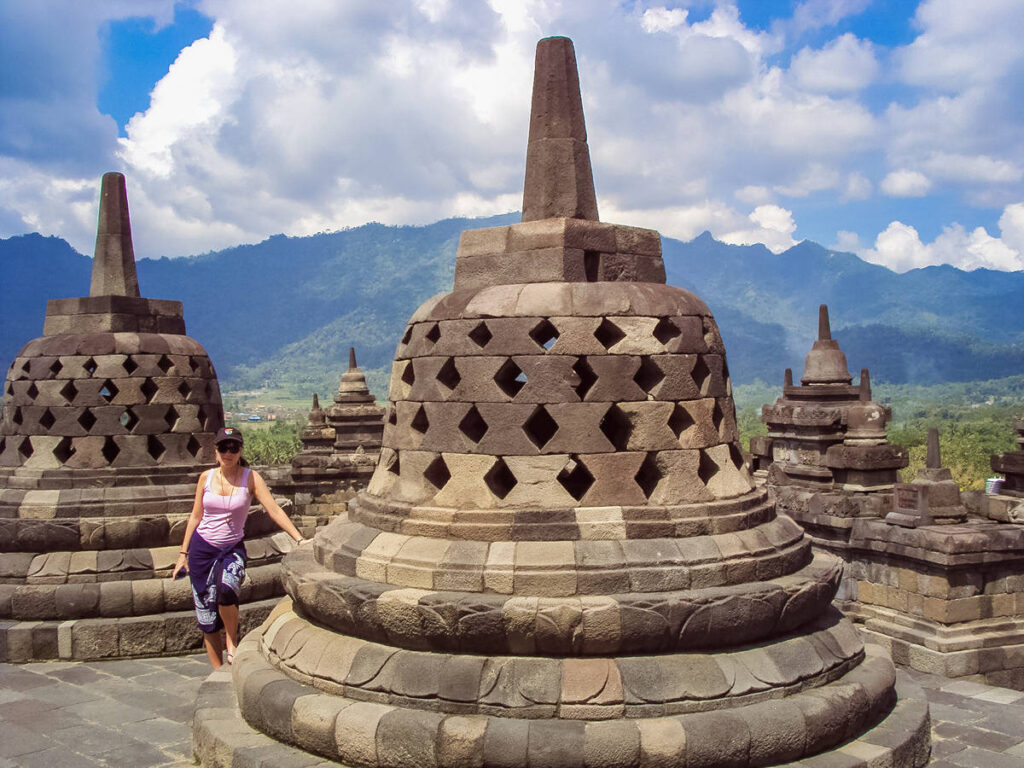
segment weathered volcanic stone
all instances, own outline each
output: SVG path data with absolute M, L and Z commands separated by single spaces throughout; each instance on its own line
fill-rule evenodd
M 385 427 L 385 409 L 378 407 L 366 384 L 365 377 L 357 365 L 354 347 L 349 349 L 349 367 L 342 377 L 332 405 L 323 410 L 315 393 L 308 423 L 300 435 L 304 450 L 292 460 L 290 475 L 272 474 L 275 491 L 294 499 L 297 512 L 316 519 L 319 524 L 324 524 L 347 508 L 348 499 L 367 485 L 379 458 L 382 435 Z
M 850 386 L 845 358 L 829 331 L 825 307 L 820 313 L 819 338 L 809 354 L 803 385 L 796 387 L 788 370 L 782 398 L 763 409 L 770 434 L 751 441 L 756 466 L 780 507 L 805 527 L 818 551 L 837 555 L 846 563 L 837 596 L 841 609 L 862 623 L 870 638 L 889 650 L 896 662 L 947 677 L 965 677 L 1024 690 L 1024 603 L 1018 599 L 1024 586 L 1024 503 L 1014 496 L 1012 474 L 1007 474 L 1011 490 L 992 495 L 962 494 L 949 469 L 942 466 L 937 430 L 929 432 L 927 465 L 911 483 L 894 482 L 896 469 L 906 465 L 903 448 L 886 443 L 887 410 L 871 402 L 867 370 L 862 371 L 859 389 Z M 993 458 L 993 468 L 1012 471 L 1012 452 Z
M 289 597 L 259 632 L 244 639 L 234 665 L 237 712 L 277 748 L 267 763 L 283 765 L 301 749 L 348 766 L 756 766 L 811 758 L 890 720 L 895 676 L 890 659 L 862 643 L 852 625 L 829 606 L 841 574 L 836 557 L 812 555 L 808 539 L 752 482 L 739 449 L 724 350 L 709 308 L 693 294 L 665 284 L 657 233 L 598 222 L 574 54 L 567 38 L 550 38 L 539 43 L 522 224 L 462 234 L 453 292 L 426 302 L 413 316 L 397 353 L 390 395 L 395 422 L 385 431 L 380 461 L 368 487 L 304 549 L 282 563 Z M 927 715 L 919 709 L 898 723 L 905 733 L 879 755 L 895 766 L 923 766 L 927 750 L 896 758 L 927 737 Z M 297 729 L 309 696 L 331 697 L 327 712 L 338 712 L 333 744 L 321 728 Z M 249 730 L 197 750 L 204 765 L 226 764 Z M 206 745 L 215 710 L 197 710 L 196 743 Z M 678 371 L 693 382 L 684 388 L 660 387 L 663 378 Z
M 200 471 L 213 464 L 213 439 L 224 418 L 215 371 L 201 344 L 186 336 L 180 302 L 142 298 L 138 288 L 124 176 L 112 172 L 103 177 L 90 297 L 50 300 L 42 337 L 26 343 L 8 370 L 0 429 L 0 570 L 8 596 L 0 601 L 0 633 L 19 632 L 26 622 L 39 622 L 32 634 L 47 641 L 7 644 L 1 660 L 22 662 L 45 658 L 88 658 L 182 653 L 198 646 L 202 637 L 190 616 L 191 598 L 187 581 L 170 582 L 166 578 L 177 557 Z M 265 514 L 250 517 L 253 557 L 244 597 L 260 600 L 281 594 L 275 564 L 289 545 L 261 542 L 269 530 Z M 267 615 L 266 603 L 244 607 L 244 621 L 251 625 Z

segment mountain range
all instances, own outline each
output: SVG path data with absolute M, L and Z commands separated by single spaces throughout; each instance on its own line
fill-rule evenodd
M 870 367 L 873 381 L 925 384 L 999 378 L 1024 372 L 1024 272 L 964 271 L 945 265 L 900 273 L 806 241 L 776 255 L 763 246 L 726 245 L 706 233 L 689 242 L 662 238 L 668 282 L 695 292 L 712 309 L 725 341 L 732 375 L 736 383 L 781 381 L 786 366 L 799 378 L 805 355 L 817 332 L 817 305 L 829 304 L 833 335 L 840 342 L 855 378 L 861 367 Z M 451 288 L 458 240 L 462 229 L 514 223 L 518 213 L 481 219 L 449 219 L 418 227 L 374 224 L 306 237 L 273 236 L 262 242 L 186 258 L 139 259 L 138 270 L 142 296 L 182 300 L 189 334 L 206 346 L 226 389 L 282 384 L 297 395 L 333 388 L 346 364 L 348 347 L 353 345 L 376 393 L 381 397 L 396 344 L 411 313 L 424 299 Z M 11 361 L 25 342 L 41 334 L 46 299 L 87 295 L 92 261 L 59 238 L 30 234 L 0 240 L 0 360 Z

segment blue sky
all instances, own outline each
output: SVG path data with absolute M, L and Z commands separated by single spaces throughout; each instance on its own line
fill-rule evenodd
M 278 232 L 299 236 L 373 221 L 416 225 L 455 215 L 479 216 L 519 209 L 534 46 L 540 36 L 565 33 L 575 40 L 602 219 L 656 228 L 666 235 L 690 240 L 706 229 L 729 243 L 764 243 L 776 253 L 805 238 L 902 271 L 939 262 L 966 268 L 1024 269 L 1024 51 L 1015 31 L 1024 27 L 1024 0 L 767 0 L 666 2 L 595 0 L 296 0 L 284 3 L 243 0 L 39 0 L 0 3 L 0 210 L 0 237 L 34 231 L 62 236 L 83 252 L 92 251 L 99 176 L 109 169 L 127 174 L 137 255 L 181 256 L 263 239 Z

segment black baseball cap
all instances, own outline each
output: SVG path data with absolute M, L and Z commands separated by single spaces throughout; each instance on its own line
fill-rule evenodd
M 240 444 L 244 443 L 243 437 L 241 431 L 233 427 L 223 427 L 218 430 L 214 443 L 217 444 L 228 441 L 234 441 Z

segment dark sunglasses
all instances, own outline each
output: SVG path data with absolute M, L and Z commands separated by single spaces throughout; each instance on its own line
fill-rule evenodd
M 216 445 L 217 452 L 226 453 L 239 453 L 241 449 L 241 444 L 236 442 L 224 442 Z

